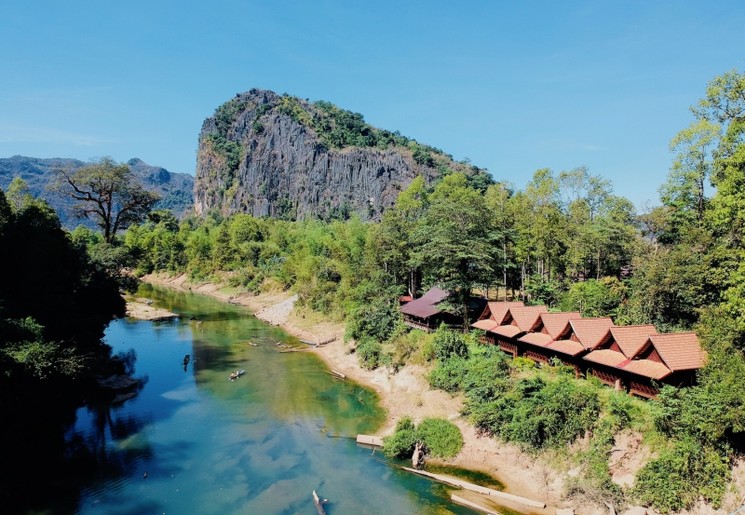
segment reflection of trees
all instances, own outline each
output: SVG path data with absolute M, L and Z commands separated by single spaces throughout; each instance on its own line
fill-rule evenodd
M 56 392 L 27 390 L 19 392 L 13 402 L 3 402 L 3 421 L 0 425 L 0 504 L 5 512 L 23 512 L 55 506 L 55 512 L 74 512 L 78 508 L 81 484 L 94 478 L 103 479 L 124 475 L 135 462 L 151 456 L 152 451 L 148 442 L 140 442 L 135 446 L 123 447 L 115 444 L 138 434 L 148 422 L 148 418 L 119 415 L 111 391 L 102 391 L 89 384 L 90 392 L 96 392 L 86 408 L 90 417 L 90 426 L 79 431 L 75 429 L 77 404 L 80 398 L 63 388 Z M 113 358 L 108 368 L 121 372 L 133 373 L 136 354 L 131 351 Z M 129 393 L 135 396 L 141 388 L 141 383 Z

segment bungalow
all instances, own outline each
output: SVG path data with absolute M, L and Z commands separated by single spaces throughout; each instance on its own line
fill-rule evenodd
M 618 332 L 613 337 L 616 345 L 607 346 L 609 339 L 603 342 L 603 347 L 585 356 L 585 360 L 594 363 L 596 368 L 591 372 L 608 384 L 611 380 L 617 389 L 625 388 L 631 393 L 642 397 L 653 398 L 659 393 L 658 384 L 663 383 L 681 386 L 695 384 L 695 372 L 704 365 L 705 355 L 694 332 L 680 333 L 657 334 L 653 332 L 642 338 L 640 334 L 647 326 L 637 326 L 629 329 L 625 335 Z M 620 340 L 625 341 L 623 346 L 617 344 L 621 334 Z
M 450 297 L 450 292 L 433 287 L 421 297 L 401 305 L 400 310 L 404 317 L 404 321 L 408 326 L 430 332 L 437 329 L 443 323 L 450 326 L 461 326 L 463 322 L 462 315 L 449 312 L 443 304 Z M 469 315 L 472 321 L 476 313 L 482 313 L 487 303 L 485 299 L 473 297 L 468 302 Z
M 525 350 L 524 355 L 532 359 L 537 362 L 545 363 L 549 361 L 555 354 L 549 350 L 550 344 L 562 334 L 566 333 L 570 320 L 581 318 L 580 312 L 561 312 L 557 313 L 542 313 L 530 331 L 517 340 L 525 345 Z
M 512 306 L 502 306 L 494 312 L 499 316 L 501 314 L 501 323 L 486 330 L 486 338 L 487 342 L 497 345 L 504 351 L 515 357 L 521 354 L 519 345 L 517 338 L 528 331 L 535 326 L 540 315 L 547 312 L 546 306 L 530 306 L 514 305 Z
M 620 364 L 627 361 L 637 354 L 648 339 L 650 335 L 657 334 L 655 327 L 651 325 L 635 325 L 633 326 L 617 326 L 611 327 L 598 345 L 591 352 L 584 356 L 583 360 L 587 362 L 588 372 L 599 379 L 604 383 L 619 390 L 626 388 L 629 377 L 619 368 Z
M 629 392 L 646 397 L 656 396 L 659 391 L 652 381 L 658 381 L 677 386 L 685 386 L 694 384 L 696 379 L 695 375 L 696 371 L 703 366 L 706 357 L 694 332 L 687 333 L 651 334 L 645 343 L 629 362 L 621 365 L 623 370 L 637 376 L 630 379 L 629 386 Z
M 400 310 L 404 318 L 404 323 L 411 327 L 424 330 L 428 332 L 435 330 L 443 322 L 447 323 L 450 319 L 450 315 L 441 308 L 437 306 L 449 297 L 450 293 L 444 290 L 437 288 L 432 288 L 421 297 L 401 305 Z
M 589 352 L 597 346 L 607 334 L 613 325 L 612 319 L 605 317 L 587 318 L 570 319 L 561 334 L 552 342 L 545 349 L 566 364 L 574 366 L 577 376 L 584 367 L 580 357 Z
M 498 302 L 487 302 L 486 306 L 476 322 L 472 326 L 473 328 L 488 331 L 498 326 L 503 324 L 510 308 L 515 307 L 522 307 L 525 305 L 520 301 L 502 301 Z

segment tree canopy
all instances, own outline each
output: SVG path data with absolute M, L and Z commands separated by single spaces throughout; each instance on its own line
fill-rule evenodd
M 62 192 L 70 196 L 77 201 L 75 208 L 78 215 L 93 220 L 102 229 L 105 241 L 111 243 L 119 230 L 125 229 L 132 224 L 142 221 L 158 199 L 158 195 L 143 188 L 135 179 L 128 165 L 115 163 L 111 158 L 106 157 L 72 172 L 62 169 L 58 170 L 59 176 L 56 187 Z

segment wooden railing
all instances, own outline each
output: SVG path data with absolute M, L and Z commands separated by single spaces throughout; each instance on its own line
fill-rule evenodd
M 433 328 L 428 325 L 428 324 L 408 319 L 405 319 L 404 322 L 407 326 L 417 329 L 423 330 L 427 332 L 432 332 Z

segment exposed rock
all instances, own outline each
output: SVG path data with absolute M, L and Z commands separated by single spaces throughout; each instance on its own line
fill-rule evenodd
M 316 218 L 345 218 L 354 212 L 364 219 L 378 219 L 383 211 L 393 205 L 400 191 L 420 174 L 428 184 L 447 171 L 461 171 L 487 184 L 491 179 L 485 172 L 465 163 L 456 162 L 440 151 L 394 133 L 374 128 L 364 123 L 361 115 L 342 110 L 325 102 L 312 103 L 293 97 L 278 95 L 270 91 L 255 89 L 237 96 L 217 109 L 214 116 L 206 119 L 200 132 L 194 195 L 196 214 L 203 214 L 214 209 L 225 215 L 239 212 L 287 219 Z

